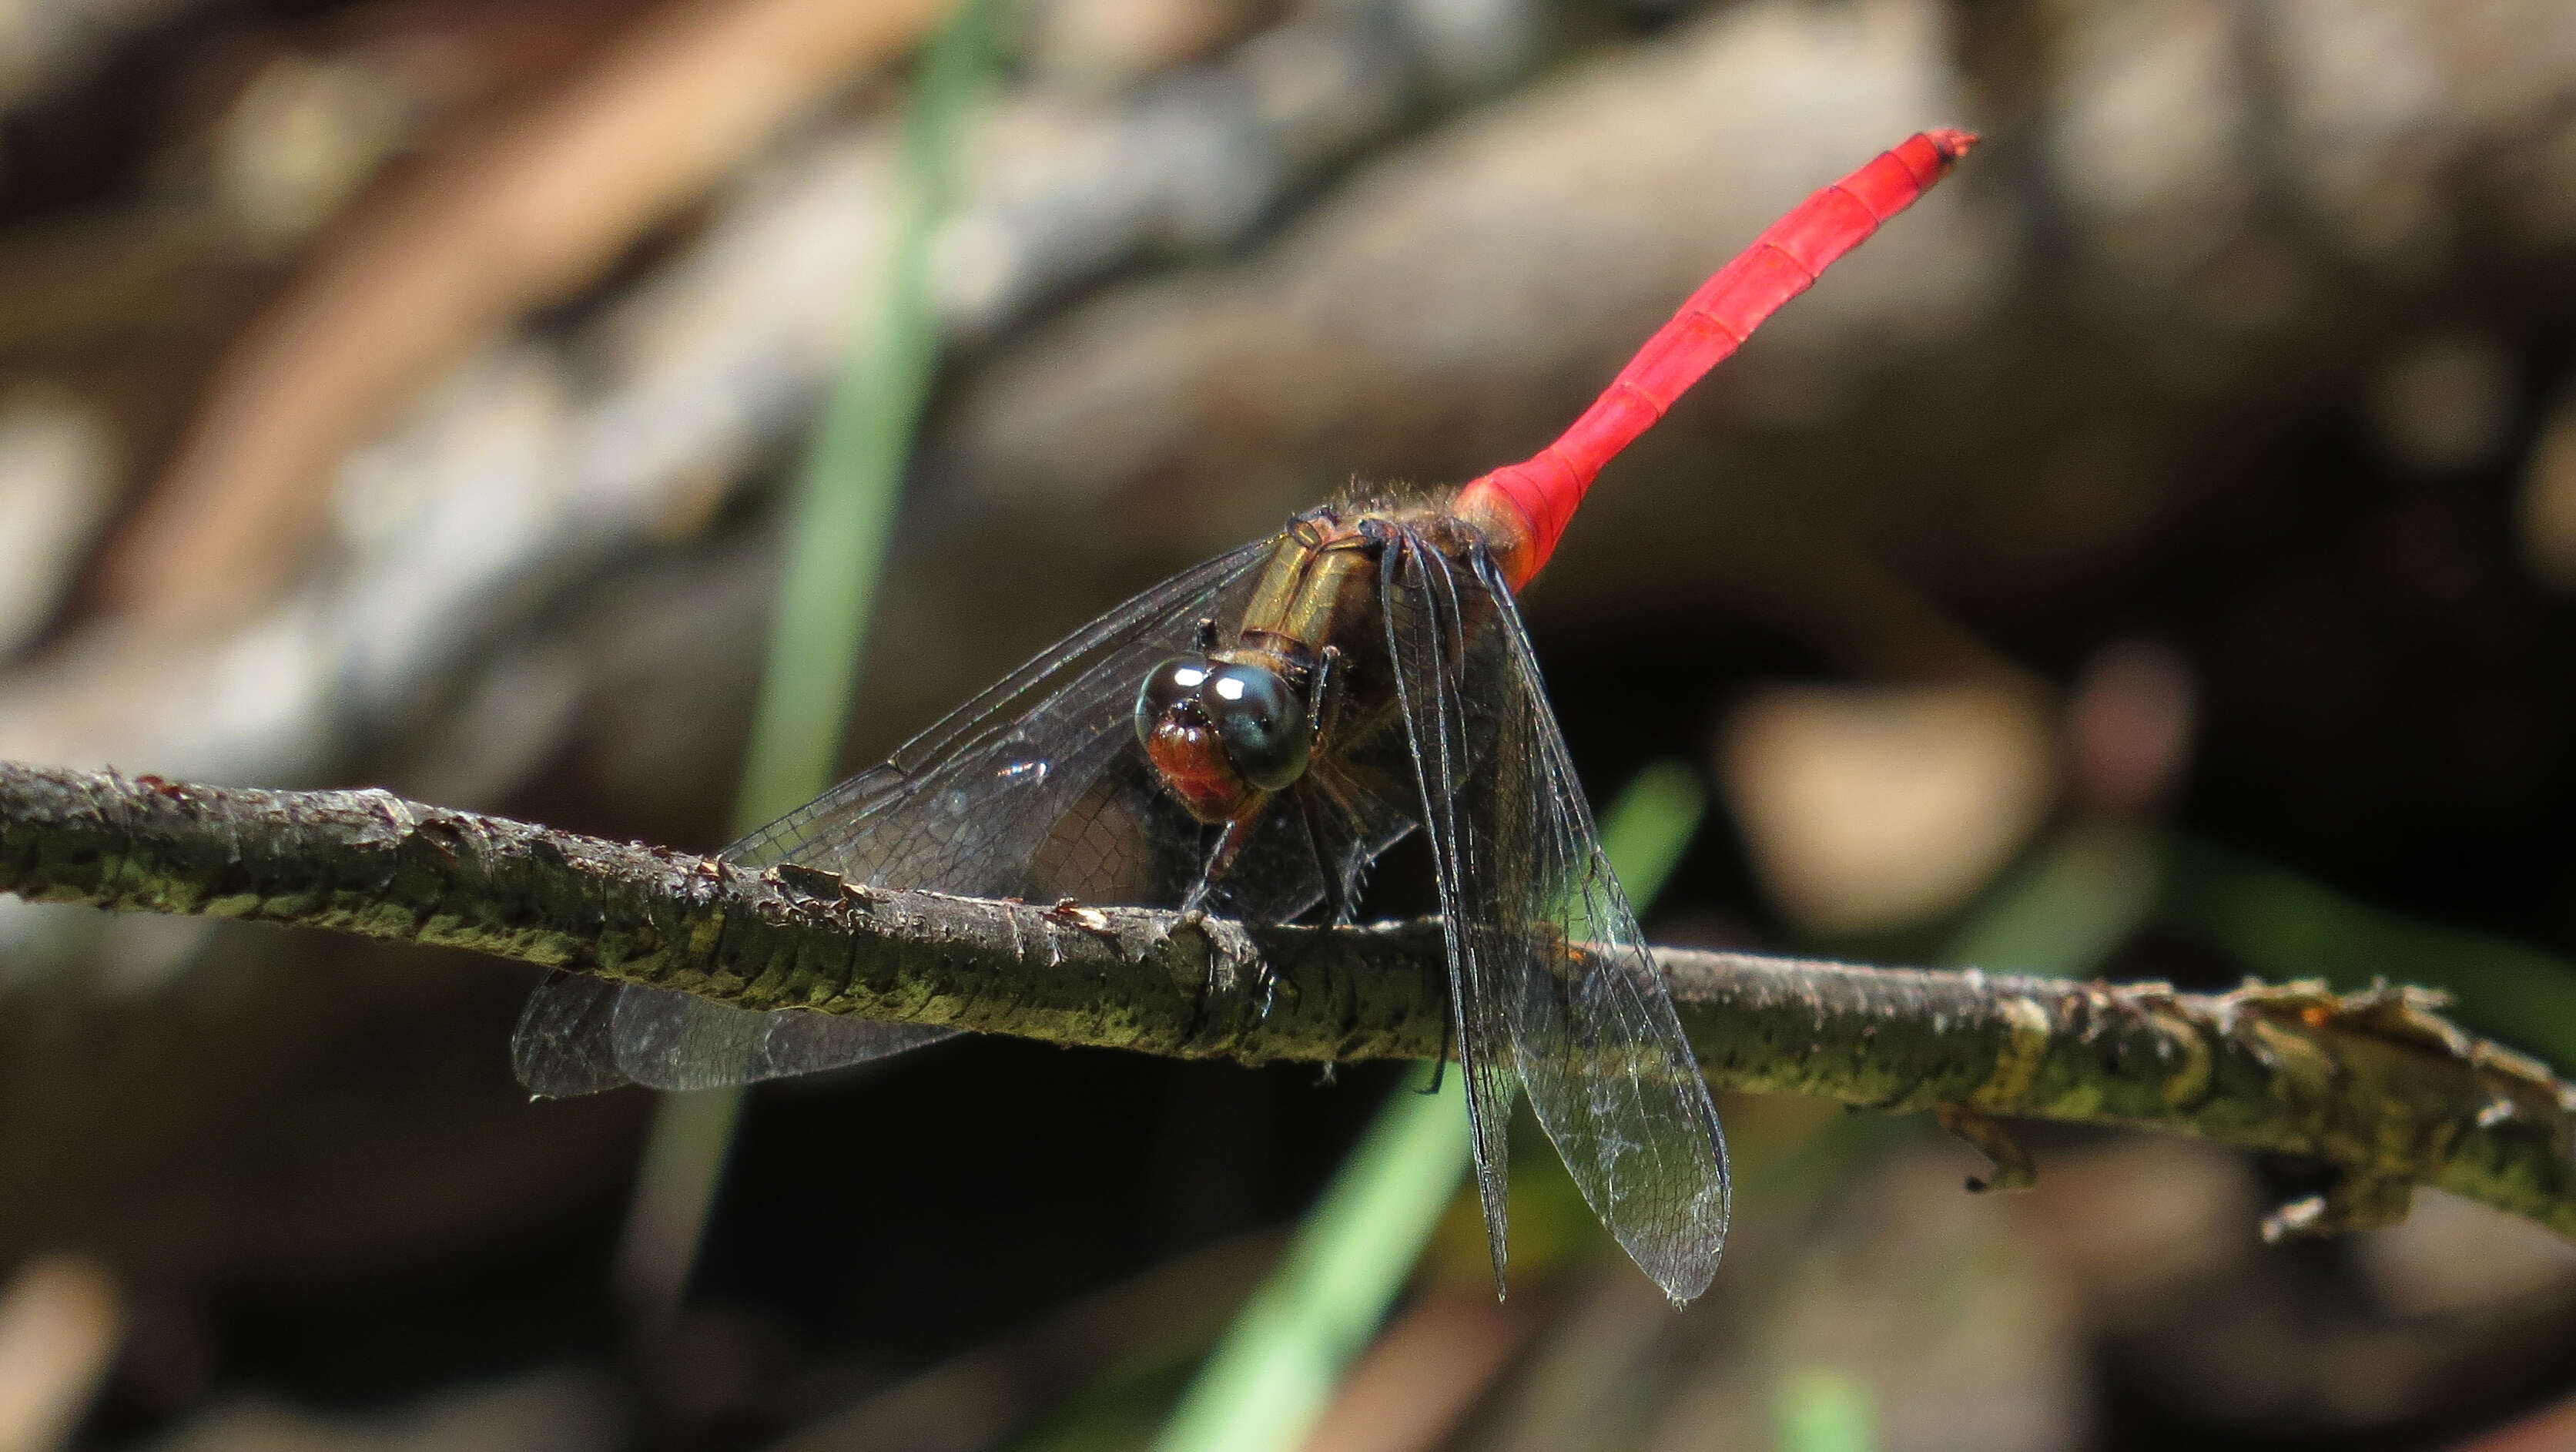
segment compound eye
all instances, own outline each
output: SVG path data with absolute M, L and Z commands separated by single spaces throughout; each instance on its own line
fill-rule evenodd
M 1297 695 L 1277 673 L 1258 665 L 1224 664 L 1210 670 L 1199 689 L 1199 699 L 1237 772 L 1252 785 L 1275 792 L 1293 783 L 1306 770 L 1310 742 L 1305 710 Z
M 1140 689 L 1135 711 L 1135 725 L 1140 740 L 1150 743 L 1158 727 L 1173 706 L 1199 698 L 1214 667 L 1205 656 L 1185 655 L 1164 661 L 1148 673 Z

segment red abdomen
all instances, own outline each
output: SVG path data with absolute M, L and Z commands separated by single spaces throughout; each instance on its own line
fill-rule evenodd
M 1822 271 L 1924 193 L 1977 139 L 1961 130 L 1920 133 L 1811 197 L 1777 222 L 1697 290 L 1676 315 L 1645 344 L 1599 398 L 1560 438 L 1529 460 L 1497 469 L 1462 488 L 1454 511 L 1485 531 L 1516 590 L 1543 566 L 1601 467 L 1647 429 L 1697 380 L 1731 353 L 1776 309 L 1812 284 Z

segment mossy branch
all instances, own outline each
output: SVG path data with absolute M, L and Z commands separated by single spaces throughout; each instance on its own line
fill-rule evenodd
M 750 872 L 714 858 L 606 841 L 367 791 L 283 792 L 216 788 L 66 769 L 0 763 L 0 892 L 114 910 L 221 916 L 463 948 L 763 1009 L 794 1006 L 1178 1056 L 1321 1061 L 1431 1057 L 1441 1046 L 1443 951 L 1437 920 L 1345 928 L 1258 927 L 1146 909 L 1015 903 L 859 887 L 810 868 Z M 2124 1125 L 2320 1160 L 2337 1171 L 2332 1189 L 2276 1211 L 2266 1235 L 2347 1229 L 2401 1218 L 2414 1184 L 2434 1184 L 2576 1236 L 2576 1091 L 2534 1061 L 2467 1034 L 2439 1016 L 2436 996 L 2404 987 L 2339 996 L 2318 985 L 2254 986 L 2224 995 L 1659 948 L 1656 955 L 1713 1085 L 1806 1094 L 1889 1111 L 1931 1110 L 1996 1159 L 1998 1189 L 2028 1182 L 2028 1159 L 1994 1121 L 2013 1118 Z

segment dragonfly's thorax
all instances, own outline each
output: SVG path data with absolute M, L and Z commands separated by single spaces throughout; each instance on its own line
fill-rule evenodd
M 1293 659 L 1313 662 L 1363 605 L 1374 584 L 1378 552 L 1375 540 L 1327 507 L 1299 516 L 1282 535 L 1247 604 L 1237 634 L 1244 648 L 1273 651 Z
M 1349 647 L 1362 631 L 1373 637 L 1380 562 L 1388 536 L 1401 529 L 1460 558 L 1479 541 L 1471 526 L 1449 512 L 1447 496 L 1425 495 L 1394 499 L 1362 498 L 1316 508 L 1296 517 L 1283 532 L 1244 611 L 1238 632 L 1245 647 L 1268 649 L 1310 662 L 1329 646 Z
M 1231 629 L 1205 621 L 1199 651 L 1160 663 L 1142 683 L 1135 727 L 1158 774 L 1194 816 L 1207 823 L 1244 821 L 1264 809 L 1270 797 L 1293 786 L 1338 722 L 1377 721 L 1391 702 L 1377 615 L 1378 572 L 1387 537 L 1397 527 L 1425 535 L 1441 525 L 1434 505 L 1371 504 L 1320 507 L 1294 518 L 1280 536 Z

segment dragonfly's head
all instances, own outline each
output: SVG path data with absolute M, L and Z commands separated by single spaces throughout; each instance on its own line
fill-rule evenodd
M 1307 712 L 1296 691 L 1277 672 L 1257 662 L 1223 661 L 1203 653 L 1167 659 L 1147 675 L 1136 702 L 1136 730 L 1156 770 L 1197 819 L 1211 823 L 1236 819 L 1257 794 L 1281 790 L 1295 782 L 1307 767 L 1311 740 Z

